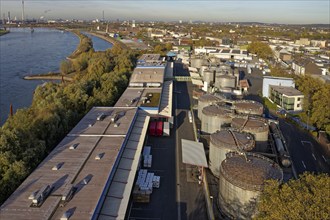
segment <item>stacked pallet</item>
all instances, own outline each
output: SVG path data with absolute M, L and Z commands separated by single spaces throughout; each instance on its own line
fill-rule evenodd
M 133 192 L 133 197 L 135 202 L 149 202 L 150 200 L 150 196 L 153 192 L 153 188 L 159 188 L 160 184 L 160 176 L 156 176 L 151 172 L 147 172 L 147 170 L 146 169 L 142 169 L 140 170 L 139 171 L 138 176 Z

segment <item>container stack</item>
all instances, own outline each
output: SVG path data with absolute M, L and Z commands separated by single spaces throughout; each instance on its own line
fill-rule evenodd
M 151 147 L 149 146 L 145 146 L 143 150 L 143 166 L 147 168 L 150 168 L 152 164 L 152 155 L 150 154 L 151 150 Z
M 144 202 L 146 203 L 150 201 L 150 196 L 153 192 L 153 188 L 159 188 L 160 186 L 160 176 L 155 176 L 154 173 L 149 172 L 148 173 L 146 169 L 141 169 L 140 171 L 139 169 L 138 177 L 134 188 L 133 197 L 136 203 L 137 202 Z

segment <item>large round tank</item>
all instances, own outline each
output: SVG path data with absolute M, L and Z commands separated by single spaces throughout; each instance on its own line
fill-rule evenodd
M 210 135 L 210 140 L 209 163 L 209 167 L 214 176 L 219 177 L 219 168 L 222 161 L 225 160 L 227 152 L 236 151 L 239 149 L 246 151 L 251 151 L 255 146 L 255 142 L 252 135 L 247 133 L 241 132 L 226 129 L 217 132 Z
M 261 118 L 251 117 L 246 117 L 244 118 L 234 118 L 233 117 L 231 126 L 236 129 L 243 129 L 241 130 L 252 134 L 254 135 L 255 142 L 256 141 L 264 142 L 268 140 L 269 128 L 269 127 L 265 119 Z
M 203 81 L 209 83 L 207 84 L 212 84 L 214 83 L 215 75 L 214 71 L 209 70 L 205 70 L 203 73 Z
M 221 101 L 220 98 L 217 97 L 213 95 L 209 94 L 205 94 L 205 95 L 200 96 L 198 100 L 198 118 L 201 119 L 202 119 L 202 112 L 203 108 L 209 105 L 214 104 Z
M 237 113 L 243 114 L 256 115 L 262 115 L 263 113 L 263 105 L 260 103 L 255 101 L 249 100 L 238 100 L 233 103 L 233 107 Z
M 222 162 L 220 167 L 219 190 L 219 203 L 223 211 L 227 214 L 233 217 L 233 219 L 251 219 L 255 213 L 255 207 L 258 197 L 263 189 L 265 181 L 270 179 L 274 179 L 279 181 L 283 181 L 283 171 L 275 162 L 261 155 L 250 153 L 245 153 L 245 155 L 236 153 L 228 153 L 226 159 Z
M 218 75 L 217 77 L 216 75 L 215 82 L 215 87 L 220 88 L 236 88 L 236 77 L 231 75 Z
M 205 59 L 199 58 L 191 58 L 191 62 L 190 66 L 193 67 L 197 68 L 201 68 L 202 64 L 203 66 L 204 60 Z
M 231 110 L 227 107 L 223 105 L 211 105 L 203 108 L 202 112 L 201 123 L 201 131 L 207 133 L 213 133 L 222 128 L 220 127 L 226 124 L 230 125 L 232 118 L 232 110 Z

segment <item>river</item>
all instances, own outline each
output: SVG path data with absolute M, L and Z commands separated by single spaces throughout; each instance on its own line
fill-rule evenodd
M 26 75 L 40 74 L 50 72 L 58 72 L 61 61 L 71 54 L 76 48 L 79 42 L 79 38 L 70 32 L 44 28 L 35 28 L 33 32 L 28 28 L 11 28 L 10 33 L 0 37 L 0 125 L 2 125 L 8 117 L 10 106 L 12 103 L 14 112 L 20 108 L 29 107 L 32 102 L 33 93 L 37 85 L 41 84 L 46 81 L 38 80 L 25 80 L 22 78 Z M 95 51 L 105 50 L 112 47 L 112 44 L 91 35 Z

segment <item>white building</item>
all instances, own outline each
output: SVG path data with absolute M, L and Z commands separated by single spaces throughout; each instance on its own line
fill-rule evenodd
M 263 86 L 262 93 L 263 97 L 269 98 L 269 87 L 272 86 L 283 86 L 290 87 L 294 88 L 295 86 L 294 80 L 291 78 L 282 77 L 278 77 L 264 76 L 263 79 Z

